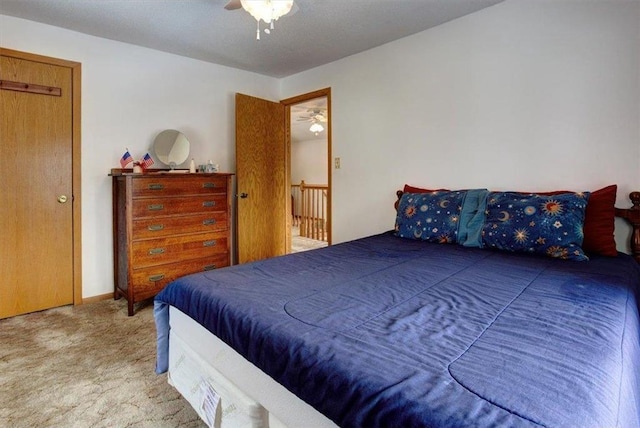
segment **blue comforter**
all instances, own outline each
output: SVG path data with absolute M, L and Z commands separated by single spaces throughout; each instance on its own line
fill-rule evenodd
M 280 383 L 341 426 L 428 427 L 546 426 L 551 427 L 640 427 L 640 358 L 638 301 L 639 267 L 631 257 L 622 254 L 616 258 L 593 257 L 589 262 L 581 263 L 401 239 L 387 233 L 326 248 L 184 277 L 170 284 L 156 298 L 156 319 L 159 335 L 158 373 L 166 370 L 168 305 L 173 305 L 194 319 Z

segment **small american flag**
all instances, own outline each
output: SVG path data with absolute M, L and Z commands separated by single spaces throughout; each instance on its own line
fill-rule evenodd
M 120 160 L 121 167 L 123 168 L 127 167 L 125 166 L 134 160 L 128 150 L 123 154 L 123 155 L 121 159 Z
M 146 153 L 141 163 L 143 168 L 149 168 L 150 166 L 154 164 L 154 162 L 152 158 L 149 154 L 150 153 Z

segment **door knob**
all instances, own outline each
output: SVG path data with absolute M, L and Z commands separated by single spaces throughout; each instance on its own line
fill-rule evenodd
M 57 201 L 62 204 L 66 203 L 68 199 L 66 195 L 60 195 L 57 197 Z
M 246 193 L 242 193 L 238 196 L 240 196 L 240 198 L 244 199 L 248 197 L 248 194 Z

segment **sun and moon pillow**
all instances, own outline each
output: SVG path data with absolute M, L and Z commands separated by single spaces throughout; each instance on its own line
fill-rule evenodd
M 612 256 L 617 255 L 613 233 L 614 225 L 616 185 L 610 186 L 591 193 L 559 191 L 540 193 L 506 192 L 492 192 L 485 189 L 476 189 L 455 191 L 422 189 L 406 185 L 398 204 L 395 232 L 398 237 L 441 243 L 455 243 L 470 247 L 490 248 L 508 251 L 534 253 L 562 259 L 588 260 L 587 252 Z
M 482 247 L 519 252 L 541 253 L 551 257 L 583 261 L 588 259 L 581 246 L 584 238 L 583 231 L 585 212 L 590 193 L 567 193 L 551 196 L 529 195 L 513 192 L 491 192 L 488 196 L 485 220 L 482 231 Z
M 458 233 L 463 206 L 468 191 L 437 191 L 429 193 L 404 193 L 399 202 L 396 224 L 396 233 L 399 237 L 424 240 L 429 242 L 446 243 L 459 243 Z

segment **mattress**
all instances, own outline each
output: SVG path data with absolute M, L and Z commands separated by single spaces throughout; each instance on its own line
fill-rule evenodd
M 169 307 L 170 320 L 168 381 L 184 396 L 201 418 L 208 426 L 218 428 L 259 428 L 302 427 L 335 428 L 335 424 L 280 385 L 241 356 L 226 344 L 179 310 Z M 207 411 L 207 402 L 213 395 L 218 397 L 217 405 Z
M 241 356 L 340 426 L 537 426 L 624 427 L 640 425 L 640 353 L 637 298 L 640 270 L 632 258 L 622 254 L 615 258 L 595 257 L 585 263 L 427 243 L 382 234 L 326 248 L 185 277 L 169 285 L 156 298 L 156 319 L 159 329 L 158 372 L 164 371 L 165 329 L 169 319 L 168 306 L 176 307 L 238 352 Z
M 269 426 L 268 419 L 268 414 L 265 408 L 242 392 L 197 354 L 179 336 L 173 332 L 170 336 L 169 368 L 168 377 L 169 384 L 175 387 L 187 400 L 202 419 L 210 427 L 221 428 L 226 427 L 249 428 L 265 428 Z M 186 332 L 186 338 L 190 334 Z

